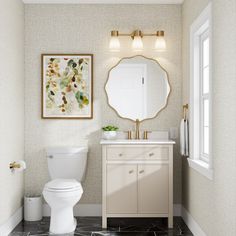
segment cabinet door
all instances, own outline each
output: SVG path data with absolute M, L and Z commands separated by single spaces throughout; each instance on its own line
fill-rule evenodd
M 168 213 L 168 189 L 169 185 L 168 176 L 168 164 L 139 164 L 138 167 L 138 213 Z
M 107 164 L 107 174 L 106 178 L 107 186 L 107 213 L 118 213 L 116 214 L 123 213 L 137 213 L 137 165 L 121 164 Z

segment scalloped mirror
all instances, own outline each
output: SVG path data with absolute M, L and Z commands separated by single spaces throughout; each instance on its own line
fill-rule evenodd
M 137 119 L 140 121 L 156 117 L 160 111 L 166 107 L 170 91 L 170 86 L 167 73 L 156 60 L 142 56 L 133 56 L 135 57 L 121 59 L 118 64 L 109 71 L 107 82 L 105 86 L 105 90 L 107 94 L 108 103 L 117 113 L 120 117 L 136 121 Z

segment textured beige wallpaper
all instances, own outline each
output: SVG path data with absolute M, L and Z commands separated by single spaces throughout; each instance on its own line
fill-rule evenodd
M 24 191 L 24 176 L 23 172 L 13 174 L 9 169 L 9 163 L 16 160 L 24 159 L 24 6 L 22 2 L 18 0 L 12 0 L 10 1 L 1 1 L 0 6 L 0 50 L 1 54 L 0 61 L 0 105 L 1 109 L 0 114 L 0 182 L 0 226 L 8 220 L 22 205 L 22 199 Z M 5 235 L 5 231 L 4 233 L 0 231 L 0 235 Z
M 235 119 L 236 115 L 236 40 L 236 30 L 235 26 L 236 18 L 236 0 L 214 0 L 212 5 L 213 15 L 213 79 L 212 83 L 213 89 L 213 147 L 213 157 L 214 179 L 211 181 L 189 167 L 187 161 L 183 161 L 183 205 L 189 212 L 208 236 L 231 236 L 236 235 L 236 189 L 235 185 L 236 181 L 236 123 Z M 189 83 L 189 27 L 197 16 L 209 2 L 208 0 L 200 0 L 196 2 L 195 0 L 185 0 L 182 13 L 183 15 L 183 101 L 187 104 L 189 97 L 188 85 Z
M 78 145 L 89 144 L 88 168 L 84 188 L 84 193 L 80 203 L 101 203 L 102 178 L 100 135 L 101 126 L 110 123 L 117 125 L 124 131 L 134 126 L 130 121 L 120 119 L 107 104 L 104 87 L 108 71 L 121 57 L 136 55 L 131 49 L 131 42 L 127 39 L 121 39 L 122 49 L 120 53 L 110 53 L 108 48 L 111 29 L 117 29 L 123 32 L 129 32 L 138 28 L 146 32 L 153 32 L 158 29 L 164 29 L 166 34 L 167 51 L 159 54 L 153 50 L 154 38 L 144 38 L 145 51 L 141 54 L 150 57 L 157 58 L 162 66 L 168 71 L 172 90 L 167 108 L 155 119 L 142 124 L 142 129 L 155 130 L 167 130 L 171 127 L 178 127 L 181 116 L 182 90 L 181 67 L 181 5 L 175 5 L 66 5 L 25 5 L 25 12 L 25 130 L 25 155 L 28 166 L 26 173 L 25 184 L 27 194 L 36 194 L 41 193 L 44 185 L 49 179 L 44 149 L 48 146 L 61 145 Z M 41 80 L 40 73 L 40 53 L 94 53 L 94 118 L 90 120 L 41 120 L 40 115 L 41 92 L 40 87 Z M 181 158 L 178 153 L 178 139 L 174 152 L 174 203 L 181 203 Z

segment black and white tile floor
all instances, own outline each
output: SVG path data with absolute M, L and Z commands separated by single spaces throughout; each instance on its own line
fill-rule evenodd
M 182 236 L 194 236 L 183 221 L 181 217 L 174 217 L 174 229 L 168 229 L 167 223 L 167 219 L 157 218 L 137 218 L 133 219 L 129 218 L 126 219 L 122 218 L 117 219 L 117 218 L 108 219 L 108 228 L 103 230 L 101 224 L 102 220 L 101 217 L 77 217 L 77 227 L 74 234 L 66 234 L 62 236 L 72 236 L 70 235 L 79 236 Z M 46 217 L 41 220 L 43 221 L 33 222 L 29 222 L 23 221 L 17 225 L 17 226 L 9 236 L 49 236 L 49 219 L 50 218 Z

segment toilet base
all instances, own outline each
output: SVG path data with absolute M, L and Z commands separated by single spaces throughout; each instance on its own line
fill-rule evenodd
M 71 207 L 65 207 L 67 208 L 63 208 L 51 209 L 50 228 L 50 233 L 53 234 L 64 234 L 73 233 L 75 230 L 77 225 L 77 221 L 74 217 L 73 212 L 73 208 Z

